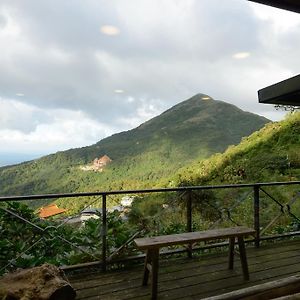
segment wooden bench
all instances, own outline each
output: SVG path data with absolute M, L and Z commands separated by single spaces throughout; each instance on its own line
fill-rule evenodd
M 203 241 L 206 241 L 218 239 L 229 239 L 229 269 L 233 269 L 234 255 L 234 247 L 236 239 L 238 243 L 240 257 L 244 279 L 249 281 L 249 274 L 247 261 L 244 241 L 244 237 L 255 234 L 255 230 L 248 228 L 239 226 L 239 227 L 217 229 L 197 232 L 191 232 L 179 234 L 168 235 L 152 237 L 140 238 L 134 240 L 137 247 L 141 250 L 146 251 L 143 279 L 142 284 L 144 286 L 148 284 L 149 274 L 151 271 L 152 281 L 152 299 L 157 299 L 157 286 L 158 280 L 159 258 L 159 248 L 175 245 L 186 244 L 191 244 Z

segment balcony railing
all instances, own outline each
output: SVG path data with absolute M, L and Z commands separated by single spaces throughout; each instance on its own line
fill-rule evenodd
M 26 236 L 17 237 L 17 241 L 23 240 L 20 247 L 11 255 L 9 241 L 5 244 L 2 237 L 0 243 L 0 274 L 20 265 L 15 263 L 27 259 L 30 251 L 39 245 L 46 248 L 50 240 L 55 244 L 48 252 L 55 251 L 60 244 L 65 244 L 68 249 L 64 253 L 69 256 L 72 248 L 76 253 L 81 253 L 91 261 L 91 265 L 100 265 L 104 271 L 109 264 L 116 262 L 114 258 L 128 246 L 136 236 L 144 234 L 142 221 L 137 220 L 137 230 L 128 235 L 121 245 L 116 243 L 110 246 L 110 239 L 117 236 L 119 232 L 115 232 L 114 223 L 109 223 L 110 214 L 107 209 L 119 201 L 122 196 L 134 197 L 139 199 L 154 196 L 158 199 L 163 199 L 158 203 L 160 211 L 166 210 L 165 215 L 169 217 L 181 215 L 181 220 L 176 220 L 176 224 L 181 224 L 180 228 L 174 230 L 189 231 L 238 225 L 244 225 L 254 228 L 256 232 L 253 242 L 257 248 L 263 240 L 294 236 L 300 234 L 300 180 L 291 182 L 281 182 L 246 184 L 203 186 L 193 186 L 173 188 L 133 190 L 109 191 L 78 193 L 52 194 L 19 196 L 0 197 L 0 213 L 5 217 L 0 224 L 2 234 L 5 234 L 5 227 L 7 223 L 17 221 L 19 225 L 28 228 Z M 81 203 L 80 209 L 81 211 L 88 207 L 102 207 L 98 222 L 99 226 L 94 228 L 92 233 L 86 232 L 86 245 L 84 239 L 79 244 L 74 235 L 71 239 L 65 234 L 61 234 L 62 230 L 68 223 L 68 218 L 55 220 L 51 223 L 44 223 L 20 213 L 14 204 L 16 202 L 24 202 L 33 207 L 42 201 L 63 201 Z M 151 234 L 167 232 L 162 226 L 162 220 L 155 221 L 155 214 L 150 217 L 146 216 L 157 228 Z M 98 236 L 100 240 L 94 245 L 90 245 L 89 236 L 91 234 Z M 199 248 L 208 248 L 226 245 L 223 243 L 205 245 Z M 19 227 L 9 229 L 14 231 L 17 236 Z M 192 250 L 188 249 L 189 256 Z M 123 224 L 129 221 L 123 220 Z M 125 255 L 124 260 L 129 257 Z M 90 248 L 85 246 L 89 244 Z M 25 263 L 25 267 L 29 265 Z

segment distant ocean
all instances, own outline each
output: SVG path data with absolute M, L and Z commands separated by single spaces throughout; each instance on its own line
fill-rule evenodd
M 41 157 L 43 155 L 35 154 L 30 154 L 12 153 L 1 153 L 0 151 L 0 167 L 10 165 L 18 164 L 23 162 L 28 161 Z

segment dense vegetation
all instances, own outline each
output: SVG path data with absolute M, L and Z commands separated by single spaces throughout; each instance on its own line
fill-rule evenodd
M 176 173 L 165 178 L 161 178 L 156 182 L 157 187 L 208 185 L 300 180 L 300 113 L 294 113 L 281 122 L 270 123 L 260 130 L 245 138 L 236 146 L 231 146 L 222 154 L 216 154 L 205 160 L 195 160 L 190 162 L 189 166 L 178 169 Z M 55 219 L 50 221 L 40 220 L 31 208 L 15 203 L 0 204 L 0 229 L 4 237 L 0 242 L 0 264 L 2 272 L 6 269 L 18 267 L 27 267 L 40 264 L 46 261 L 56 264 L 70 264 L 101 259 L 101 219 L 87 221 L 84 226 L 78 228 L 70 225 L 62 225 L 61 221 Z M 108 256 L 127 241 L 136 232 L 152 235 L 182 232 L 186 230 L 185 206 L 187 194 L 170 193 L 168 194 L 152 194 L 137 196 L 125 219 L 117 211 L 108 214 Z M 193 203 L 193 229 L 200 230 L 220 226 L 231 226 L 235 224 L 253 226 L 253 194 L 251 189 L 228 189 L 222 190 L 193 192 L 191 195 Z M 264 189 L 277 201 L 261 194 L 261 227 L 263 233 L 279 233 L 290 230 L 299 229 L 300 219 L 300 198 L 299 189 L 297 185 L 288 187 L 273 187 Z M 15 218 L 7 210 L 18 214 L 39 227 L 35 228 L 30 224 Z M 133 253 L 134 249 L 130 244 L 122 249 L 121 255 Z M 289 202 L 291 210 L 285 212 L 275 201 L 284 204 Z M 277 220 L 269 227 L 270 222 L 275 216 Z M 91 176 L 99 175 L 92 172 Z M 64 243 L 63 238 L 69 241 Z M 105 171 L 102 175 L 109 172 Z
M 58 265 L 70 265 L 78 263 L 101 260 L 101 247 L 102 241 L 100 236 L 101 228 L 101 224 L 99 219 L 91 219 L 85 222 L 83 227 L 73 226 L 52 220 L 47 220 L 39 219 L 34 212 L 27 205 L 18 203 L 7 203 L 5 204 L 0 204 L 0 228 L 1 232 L 0 249 L 0 275 L 9 270 L 12 270 L 19 267 L 24 268 L 40 265 L 46 262 Z M 125 243 L 136 230 L 134 225 L 128 226 L 122 220 L 117 212 L 108 213 L 108 226 L 110 229 L 108 233 L 108 254 L 110 254 L 116 249 Z M 11 214 L 16 214 L 28 221 L 25 222 Z M 127 249 L 127 251 L 133 251 L 132 247 Z
M 202 99 L 204 95 L 199 94 L 175 106 L 158 116 L 132 130 L 114 135 L 100 141 L 92 146 L 60 152 L 29 162 L 14 166 L 0 168 L 0 195 L 17 195 L 105 190 L 113 190 L 143 188 L 159 185 L 162 179 L 167 177 L 181 168 L 190 164 L 196 159 L 204 159 L 217 152 L 222 152 L 230 145 L 238 144 L 242 138 L 264 126 L 269 120 L 259 116 L 245 112 L 230 104 L 220 101 Z M 94 158 L 99 157 L 106 154 L 114 161 L 102 172 L 83 171 L 78 167 L 92 162 Z
M 284 121 L 269 123 L 262 129 L 243 139 L 239 145 L 230 147 L 222 154 L 216 154 L 205 160 L 195 161 L 187 167 L 182 168 L 174 175 L 169 177 L 163 182 L 161 181 L 160 186 L 172 187 L 183 186 L 207 186 L 266 182 L 284 182 L 300 180 L 300 112 L 289 115 Z M 227 189 L 209 190 L 192 193 L 194 217 L 193 222 L 194 229 L 205 229 L 216 226 L 226 226 L 236 224 L 245 225 L 253 227 L 253 189 L 235 189 Z M 261 227 L 264 233 L 276 233 L 300 228 L 300 197 L 299 184 L 290 186 L 278 186 L 264 187 L 264 192 L 260 192 L 261 218 Z M 186 230 L 185 223 L 185 196 L 172 195 L 163 197 L 158 195 L 156 197 L 148 196 L 143 199 L 139 199 L 134 203 L 133 210 L 137 220 L 145 218 L 144 222 L 150 231 L 158 232 L 163 228 L 173 227 L 180 231 Z M 161 208 L 168 203 L 168 209 Z M 269 224 L 276 217 L 276 222 Z
M 300 112 L 289 115 L 284 121 L 270 123 L 260 130 L 247 137 L 244 137 L 239 145 L 235 146 L 229 146 L 227 150 L 222 154 L 216 154 L 205 160 L 200 160 L 187 167 L 180 169 L 174 177 L 170 181 L 172 185 L 196 185 L 233 183 L 245 183 L 299 180 L 300 176 Z

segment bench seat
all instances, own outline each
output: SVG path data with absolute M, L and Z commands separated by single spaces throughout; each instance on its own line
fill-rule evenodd
M 244 278 L 245 280 L 249 280 L 249 275 L 244 242 L 244 237 L 255 234 L 255 230 L 241 226 L 236 227 L 226 228 L 207 230 L 206 231 L 192 232 L 152 237 L 140 238 L 134 240 L 134 241 L 138 249 L 146 251 L 145 266 L 144 265 L 143 285 L 147 285 L 150 272 L 152 276 L 152 299 L 157 299 L 157 293 L 159 250 L 161 248 L 174 245 L 181 245 L 186 244 L 190 245 L 197 242 L 221 239 L 229 239 L 229 269 L 233 269 L 234 247 L 236 239 L 238 243 L 241 262 Z

